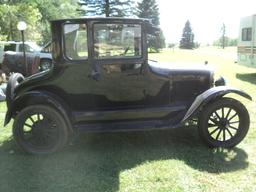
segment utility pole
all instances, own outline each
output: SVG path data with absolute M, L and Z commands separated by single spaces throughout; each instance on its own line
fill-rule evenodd
M 108 17 L 109 17 L 110 11 L 110 9 L 109 0 L 105 0 L 105 16 Z
M 224 50 L 225 46 L 225 39 L 226 27 L 224 23 L 223 24 L 221 29 L 222 35 L 222 47 Z

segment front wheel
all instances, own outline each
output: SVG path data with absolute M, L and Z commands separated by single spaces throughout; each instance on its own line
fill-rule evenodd
M 249 128 L 250 121 L 248 112 L 244 105 L 240 102 L 234 99 L 230 98 L 222 98 L 218 100 L 205 106 L 200 115 L 199 120 L 199 134 L 204 142 L 206 142 L 209 146 L 214 147 L 221 147 L 228 148 L 233 147 L 238 144 L 243 140 L 247 133 Z
M 67 140 L 68 136 L 68 129 L 64 119 L 58 111 L 51 107 L 43 105 L 32 105 L 25 108 L 19 112 L 14 121 L 13 128 L 13 134 L 14 138 L 20 147 L 26 152 L 33 154 L 47 154 L 52 153 L 56 151 L 64 146 Z

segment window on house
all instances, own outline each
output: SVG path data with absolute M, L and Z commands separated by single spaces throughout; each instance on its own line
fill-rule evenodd
M 252 28 L 243 28 L 242 31 L 242 41 L 251 41 L 252 39 Z

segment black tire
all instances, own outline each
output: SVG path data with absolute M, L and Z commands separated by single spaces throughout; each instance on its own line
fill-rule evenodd
M 243 140 L 247 133 L 249 128 L 250 120 L 248 112 L 244 105 L 240 102 L 234 99 L 230 98 L 222 98 L 215 101 L 205 106 L 200 115 L 199 120 L 199 134 L 203 141 L 211 147 L 219 147 L 230 148 L 235 146 Z
M 25 108 L 19 112 L 14 121 L 13 128 L 13 135 L 15 140 L 22 149 L 26 152 L 32 154 L 40 155 L 53 153 L 61 148 L 66 144 L 68 137 L 68 128 L 64 119 L 58 111 L 51 107 L 43 105 L 32 105 Z
M 9 107 L 14 97 L 14 90 L 17 85 L 24 80 L 24 76 L 22 74 L 18 73 L 15 73 L 11 75 L 8 81 L 6 91 L 6 98 L 7 106 Z
M 48 59 L 42 59 L 40 62 L 40 71 L 44 71 L 50 69 L 52 66 L 52 60 Z

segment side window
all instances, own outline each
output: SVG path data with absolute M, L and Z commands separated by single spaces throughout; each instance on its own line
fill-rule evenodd
M 7 44 L 5 45 L 4 46 L 4 51 L 16 51 L 16 44 Z
M 128 57 L 139 57 L 142 55 L 141 40 L 141 27 L 140 25 L 130 24 L 95 24 L 94 27 L 94 47 L 95 57 L 98 58 L 108 58 L 123 57 L 121 58 Z
M 66 57 L 70 59 L 71 60 L 80 60 L 85 59 L 88 57 L 87 38 L 87 29 L 85 24 L 65 24 L 64 27 L 64 41 L 65 53 Z
M 28 52 L 33 53 L 34 51 L 34 49 L 28 45 L 25 44 L 25 51 Z M 23 52 L 23 44 L 20 44 L 19 47 L 19 52 Z
M 242 41 L 251 41 L 252 39 L 252 28 L 243 28 L 242 31 Z

